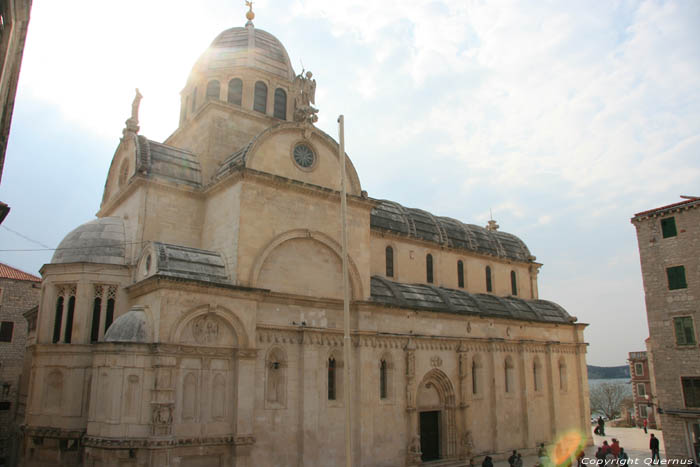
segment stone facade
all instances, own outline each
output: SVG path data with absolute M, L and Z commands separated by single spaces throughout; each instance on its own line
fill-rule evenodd
M 314 82 L 310 73 L 296 75 L 281 42 L 251 23 L 222 32 L 195 65 L 183 92 L 179 128 L 162 144 L 138 134 L 138 94 L 108 174 L 99 217 L 66 235 L 51 263 L 42 267 L 43 289 L 39 309 L 26 414 L 24 462 L 29 466 L 69 464 L 151 466 L 323 466 L 344 464 L 345 407 L 350 404 L 353 465 L 374 466 L 416 465 L 433 458 L 465 462 L 488 454 L 501 457 L 513 449 L 531 450 L 570 429 L 587 432 L 589 413 L 583 325 L 556 304 L 538 298 L 537 264 L 522 240 L 493 226 L 483 228 L 367 196 L 348 156 L 340 153 L 337 142 L 314 126 Z M 348 200 L 348 285 L 350 289 L 350 362 L 343 353 L 343 284 L 340 217 L 341 164 L 346 167 Z M 353 380 L 349 394 L 343 385 L 347 367 Z
M 646 350 L 638 352 L 630 352 L 628 360 L 630 367 L 630 383 L 632 386 L 633 395 L 634 415 L 635 423 L 641 427 L 645 418 L 648 424 L 648 428 L 658 429 L 657 416 L 654 409 L 655 395 L 651 382 L 653 378 L 651 371 L 652 367 L 649 363 Z
M 658 411 L 664 435 L 665 450 L 668 457 L 684 459 L 694 457 L 697 462 L 700 445 L 700 353 L 697 330 L 699 315 L 700 276 L 700 198 L 687 198 L 678 203 L 636 214 L 631 220 L 637 232 L 649 328 L 649 339 L 648 348 L 653 359 Z
M 36 306 L 39 300 L 40 288 L 40 278 L 23 272 L 0 263 L 0 461 L 0 465 L 13 465 L 17 455 L 15 447 L 18 440 L 19 428 L 16 422 L 20 403 L 20 389 L 22 377 L 27 336 L 27 325 L 23 313 Z

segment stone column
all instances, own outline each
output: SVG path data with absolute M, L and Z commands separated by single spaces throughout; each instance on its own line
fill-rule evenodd
M 458 392 L 459 390 L 457 403 L 459 416 L 458 423 L 459 430 L 458 437 L 460 441 L 459 456 L 460 460 L 469 459 L 471 455 L 471 450 L 470 446 L 471 440 L 468 423 L 468 415 L 467 408 L 469 407 L 468 403 L 469 379 L 469 357 L 466 344 L 462 342 L 457 349 L 458 357 L 458 373 L 459 377 Z
M 550 396 L 548 399 L 549 403 L 550 427 L 550 442 L 555 438 L 557 430 L 556 421 L 557 423 L 557 411 L 559 395 L 559 391 L 554 391 L 553 381 L 552 360 L 554 357 L 552 351 L 552 343 L 547 343 L 545 346 L 545 358 L 546 380 L 544 386 L 550 388 Z
M 526 376 L 528 367 L 526 357 L 526 349 L 525 344 L 520 344 L 518 347 L 520 358 L 520 369 L 521 367 L 520 375 L 522 383 L 521 384 L 522 389 L 521 393 L 522 407 L 522 421 L 523 430 L 522 437 L 523 447 L 530 447 L 532 444 L 529 431 L 529 410 L 528 403 L 530 395 L 530 392 Z
M 492 386 L 490 394 L 491 404 L 492 443 L 492 449 L 495 453 L 499 451 L 498 434 L 498 400 L 497 395 L 498 387 L 496 371 L 496 359 L 497 347 L 492 340 L 488 345 L 488 352 L 490 355 L 490 368 L 488 380 L 492 381 Z
M 255 392 L 251 389 L 256 387 L 255 380 L 255 368 L 257 353 L 257 349 L 238 349 L 236 353 L 238 370 L 238 375 L 237 382 L 238 388 L 237 392 L 235 430 L 236 435 L 234 440 L 235 448 L 235 463 L 236 467 L 252 467 L 250 455 L 255 439 L 253 434 L 254 422 L 254 400 Z
M 410 339 L 404 349 L 406 360 L 405 385 L 407 420 L 407 457 L 406 464 L 409 466 L 418 465 L 422 462 L 421 457 L 420 441 L 418 415 L 415 398 L 416 393 L 415 372 L 415 352 L 416 346 L 414 340 Z

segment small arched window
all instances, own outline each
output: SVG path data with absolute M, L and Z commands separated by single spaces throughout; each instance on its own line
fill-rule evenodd
M 382 359 L 380 362 L 380 399 L 387 399 L 388 395 L 388 368 L 386 360 Z
M 101 312 L 102 304 L 102 300 L 101 296 L 95 296 L 93 304 L 93 309 L 91 331 L 91 342 L 97 342 L 99 339 L 99 328 Z
M 220 100 L 220 83 L 216 80 L 212 80 L 207 84 L 206 95 L 206 99 L 216 100 Z
M 463 262 L 462 260 L 458 260 L 457 265 L 458 285 L 459 288 L 464 288 L 464 267 Z
M 485 271 L 486 287 L 486 291 L 488 292 L 492 292 L 492 275 L 490 266 L 486 266 Z
M 472 361 L 472 394 L 480 394 L 481 374 L 481 365 L 479 357 L 475 356 Z
M 534 390 L 538 393 L 542 388 L 541 377 L 541 373 L 542 373 L 540 364 L 539 359 L 535 359 L 533 363 L 533 380 Z
M 427 282 L 429 283 L 433 283 L 433 258 L 431 254 L 427 254 L 426 259 L 426 268 Z
M 254 110 L 264 114 L 266 113 L 267 91 L 267 85 L 261 81 L 257 81 L 255 85 L 254 92 L 254 104 L 253 108 Z
M 512 294 L 513 296 L 517 296 L 517 282 L 516 273 L 515 271 L 511 271 L 510 275 L 511 281 Z
M 64 298 L 62 295 L 57 298 L 56 305 L 54 326 L 52 342 L 56 343 L 60 340 L 60 336 L 62 321 L 63 310 L 64 304 Z
M 71 343 L 72 337 L 72 329 L 75 307 L 75 300 L 76 300 L 74 295 L 71 295 L 68 301 L 68 304 L 66 316 L 66 326 L 64 334 L 64 343 Z
M 563 360 L 563 359 L 559 361 L 559 373 L 560 391 L 565 392 L 566 392 L 568 388 L 567 373 L 567 369 L 566 364 Z
M 337 371 L 335 358 L 331 357 L 328 361 L 328 400 L 336 400 L 336 387 Z
M 240 106 L 242 103 L 242 80 L 238 78 L 234 78 L 229 81 L 228 86 L 228 91 L 227 102 L 231 104 L 238 105 Z
M 274 96 L 274 111 L 273 116 L 279 119 L 286 120 L 287 95 L 285 91 L 280 88 L 276 88 Z
M 387 246 L 385 250 L 386 268 L 386 276 L 389 277 L 394 277 L 393 251 L 393 249 L 391 246 Z
M 512 360 L 510 357 L 507 357 L 505 361 L 505 392 L 510 393 L 514 391 L 514 368 Z

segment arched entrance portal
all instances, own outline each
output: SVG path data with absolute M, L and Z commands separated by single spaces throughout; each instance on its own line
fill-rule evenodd
M 433 369 L 425 375 L 418 388 L 417 399 L 417 405 L 419 429 L 422 456 L 421 461 L 455 458 L 457 454 L 456 446 L 455 395 L 452 384 L 446 374 L 438 369 Z

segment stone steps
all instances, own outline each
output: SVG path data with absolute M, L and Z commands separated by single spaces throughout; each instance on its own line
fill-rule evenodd
M 421 465 L 420 463 L 421 467 L 469 467 L 470 464 L 467 461 L 463 460 L 447 459 L 449 460 L 439 460 L 424 462 Z

